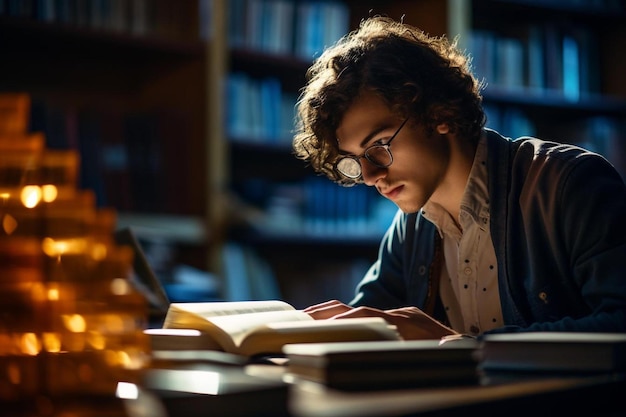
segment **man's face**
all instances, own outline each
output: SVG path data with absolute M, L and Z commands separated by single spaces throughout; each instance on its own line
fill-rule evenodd
M 369 186 L 375 186 L 380 194 L 392 201 L 405 213 L 417 212 L 430 199 L 444 181 L 449 166 L 450 156 L 450 145 L 446 137 L 436 133 L 430 137 L 423 126 L 415 124 L 414 120 L 410 120 L 402 128 L 392 142 L 389 148 L 393 156 L 393 163 L 386 168 L 377 167 L 364 158 L 359 159 L 362 169 L 363 182 Z M 375 144 L 386 144 L 403 122 L 397 115 L 393 114 L 385 102 L 373 93 L 365 93 L 358 98 L 345 114 L 336 132 L 340 151 L 348 155 L 362 156 L 365 149 Z

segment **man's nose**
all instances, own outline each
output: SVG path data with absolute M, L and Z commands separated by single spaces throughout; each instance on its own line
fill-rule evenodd
M 373 164 L 366 158 L 362 158 L 361 163 L 362 175 L 363 183 L 369 186 L 374 186 L 379 179 L 385 177 L 387 174 L 387 168 L 382 168 Z

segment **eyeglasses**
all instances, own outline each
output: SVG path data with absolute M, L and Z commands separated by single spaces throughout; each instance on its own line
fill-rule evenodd
M 396 131 L 385 144 L 375 144 L 365 149 L 364 153 L 360 156 L 346 156 L 339 159 L 336 163 L 336 169 L 339 173 L 348 178 L 354 180 L 361 178 L 362 174 L 362 167 L 360 161 L 361 158 L 365 158 L 373 165 L 380 168 L 388 168 L 393 162 L 393 156 L 390 150 L 391 143 L 409 119 L 407 118 L 402 123 Z

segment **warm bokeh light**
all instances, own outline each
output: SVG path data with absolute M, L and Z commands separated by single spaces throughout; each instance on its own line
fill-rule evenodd
M 107 350 L 105 353 L 105 359 L 109 366 L 123 367 L 127 367 L 131 363 L 131 359 L 127 352 L 121 351 Z
M 86 328 L 86 322 L 83 316 L 79 314 L 73 314 L 69 315 L 62 315 L 62 319 L 65 327 L 70 331 L 76 333 L 80 333 L 85 332 Z
M 56 186 L 51 184 L 49 184 L 41 186 L 42 192 L 42 197 L 44 202 L 51 202 L 55 201 L 58 195 L 58 191 Z
M 43 302 L 47 300 L 50 300 L 49 296 L 48 287 L 43 283 L 33 283 L 30 289 L 31 299 L 35 302 Z
M 114 356 L 117 358 L 116 361 L 117 365 L 126 369 L 130 369 L 137 370 L 144 368 L 149 362 L 148 356 L 145 354 L 145 350 L 135 347 L 130 346 L 121 351 L 116 351 Z
M 97 332 L 89 332 L 87 339 L 88 344 L 94 349 L 97 350 L 103 350 L 106 346 L 106 338 L 101 334 Z
M 60 296 L 59 289 L 57 288 L 49 288 L 48 291 L 48 300 L 53 301 L 58 301 Z
M 29 185 L 23 187 L 21 192 L 20 199 L 23 205 L 28 208 L 33 208 L 37 206 L 41 202 L 42 196 L 42 191 L 40 187 L 35 185 Z
M 98 190 L 78 188 L 80 176 L 80 154 L 78 150 L 46 149 L 44 133 L 37 133 L 37 146 L 29 146 L 16 136 L 0 140 L 0 266 L 2 318 L 0 325 L 0 407 L 0 417 L 7 413 L 4 402 L 8 401 L 9 409 L 18 412 L 35 399 L 34 409 L 36 415 L 76 417 L 84 407 L 64 407 L 64 399 L 72 399 L 76 396 L 111 396 L 121 376 L 129 382 L 139 378 L 140 374 L 129 371 L 140 371 L 150 365 L 150 340 L 143 333 L 148 312 L 147 300 L 137 291 L 128 277 L 133 261 L 133 248 L 116 244 L 113 235 L 117 222 L 117 211 L 111 207 L 99 207 Z M 137 395 L 137 386 L 129 384 L 120 388 L 129 395 Z M 30 115 L 30 110 L 26 108 L 13 118 Z M 11 102 L 0 94 L 3 105 Z M 33 134 L 24 132 L 24 136 L 30 139 Z
M 63 244 L 63 242 L 57 242 L 51 238 L 47 237 L 42 240 L 42 248 L 45 254 L 51 257 L 57 256 L 65 252 L 67 245 Z
M 12 216 L 9 214 L 5 214 L 2 219 L 2 227 L 4 231 L 7 235 L 11 235 L 15 230 L 17 228 L 18 224 L 17 220 Z
M 126 295 L 131 293 L 132 289 L 131 285 L 126 279 L 122 278 L 116 278 L 111 281 L 110 289 L 112 294 L 117 295 Z
M 93 259 L 97 261 L 100 261 L 105 259 L 107 255 L 107 247 L 105 244 L 101 243 L 96 243 L 94 244 L 93 244 L 90 252 Z
M 57 257 L 64 254 L 77 253 L 84 253 L 87 243 L 86 239 L 82 238 L 77 238 L 61 240 L 57 240 L 47 237 L 42 240 L 42 249 L 46 255 L 53 257 Z
M 26 333 L 21 336 L 19 341 L 20 345 L 20 351 L 25 354 L 30 355 L 37 355 L 41 350 L 41 346 L 40 342 L 35 333 Z
M 113 333 L 117 333 L 121 332 L 125 330 L 125 320 L 121 317 L 117 315 L 112 314 L 108 314 L 104 317 L 106 322 L 104 323 L 105 331 Z
M 42 337 L 43 347 L 45 351 L 50 352 L 60 352 L 61 348 L 61 339 L 59 334 L 51 332 L 43 332 Z

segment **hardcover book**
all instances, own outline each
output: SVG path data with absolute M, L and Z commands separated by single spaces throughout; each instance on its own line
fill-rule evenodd
M 477 344 L 473 343 L 456 344 L 452 343 L 441 344 L 438 340 L 416 340 L 402 341 L 384 341 L 329 343 L 291 344 L 282 348 L 287 358 L 287 379 L 312 381 L 332 388 L 344 390 L 359 390 L 397 388 L 440 385 L 457 385 L 477 382 L 477 364 L 474 354 Z
M 553 332 L 530 332 L 528 333 L 518 333 L 486 335 L 483 339 L 479 355 L 480 362 L 479 367 L 485 370 L 504 371 L 521 371 L 602 372 L 626 371 L 626 334 L 620 333 Z

